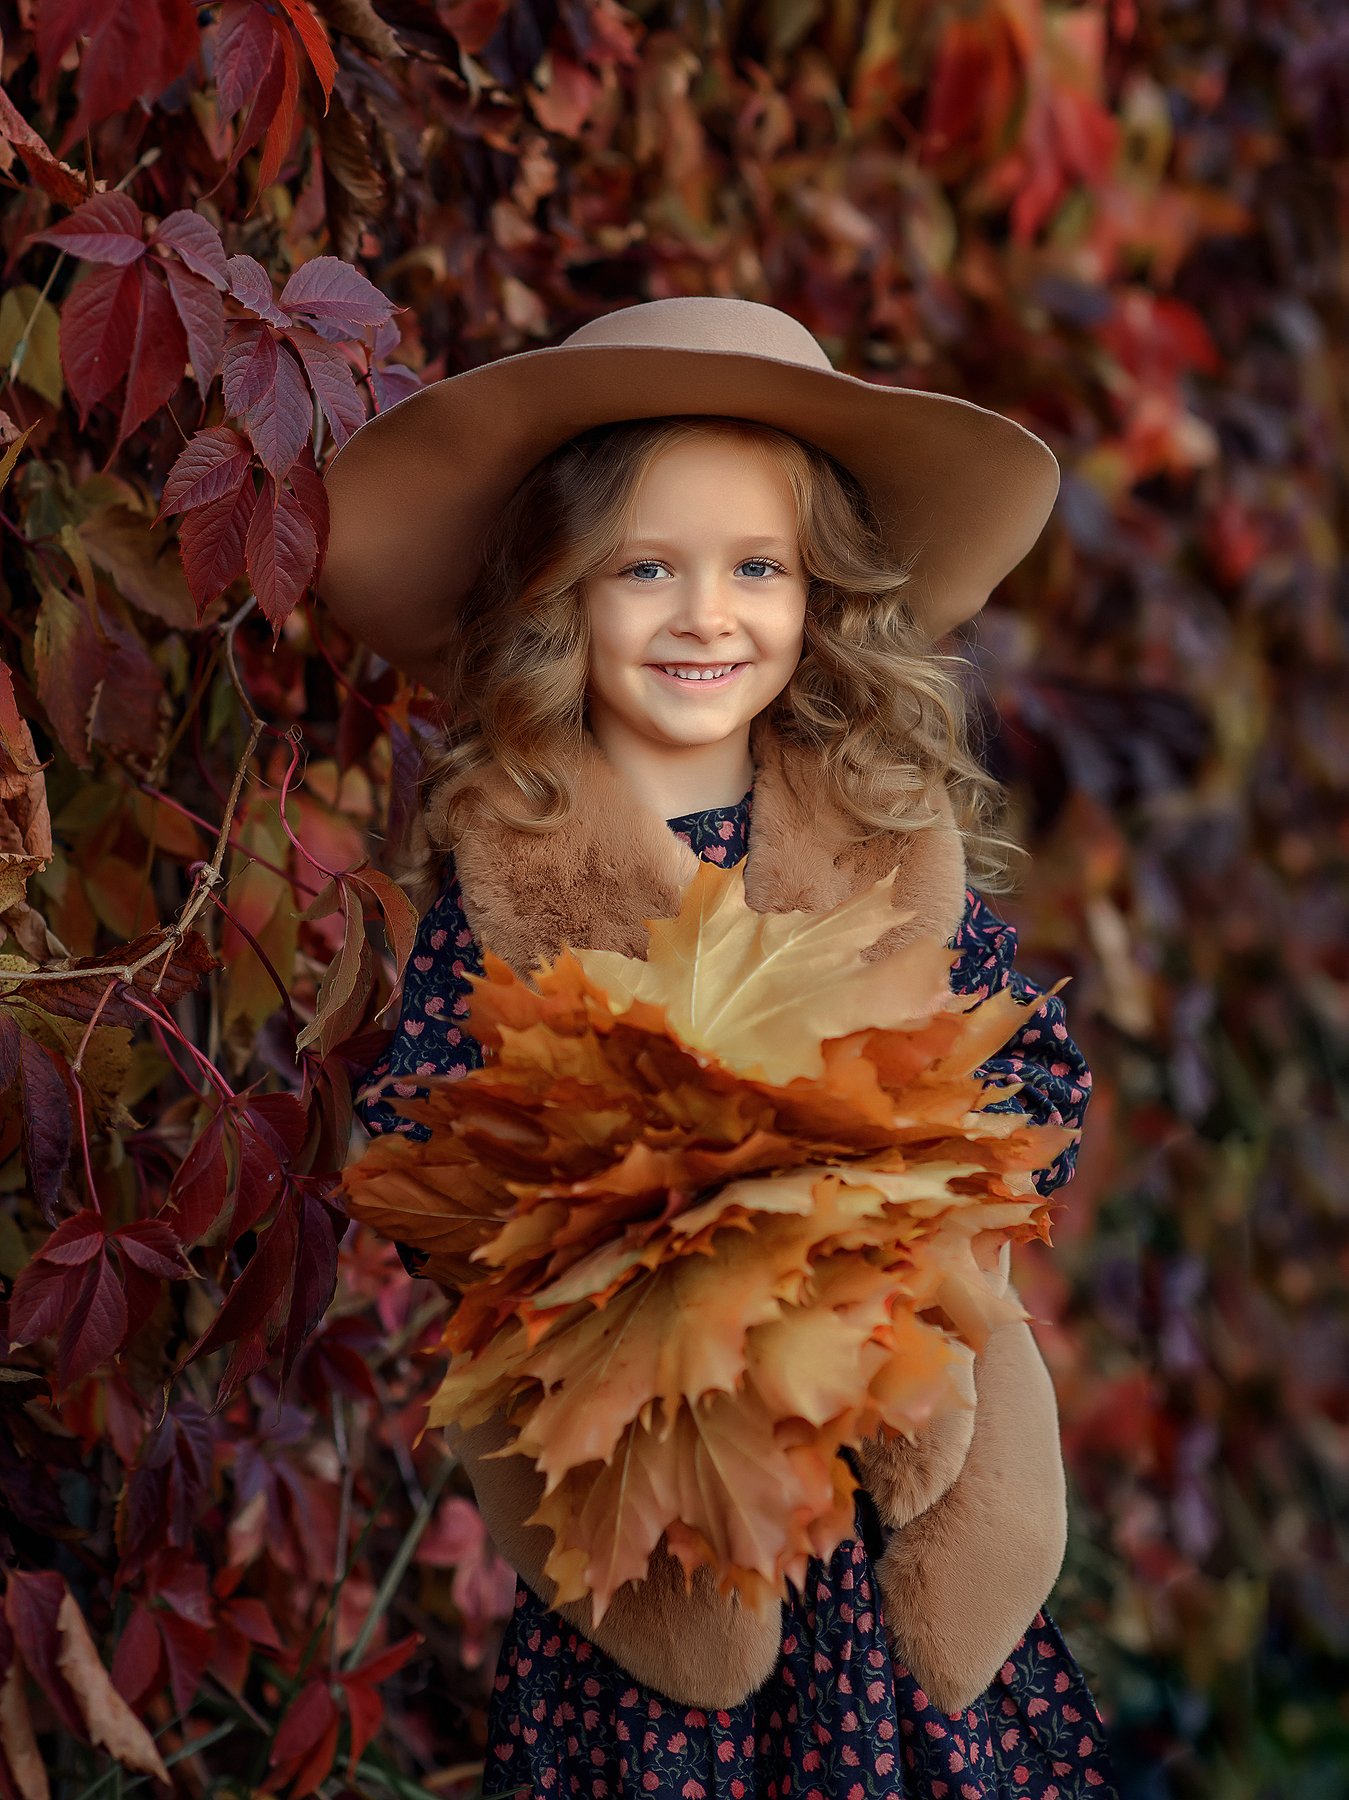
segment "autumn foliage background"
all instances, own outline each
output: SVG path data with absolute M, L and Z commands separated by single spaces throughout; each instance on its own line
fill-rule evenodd
M 1034 864 L 1001 909 L 1021 930 L 1020 967 L 1064 995 L 1096 1080 L 1082 1151 L 1049 1252 L 1023 1251 L 1022 1285 L 1057 1380 L 1072 1483 L 1072 1542 L 1054 1606 L 1111 1722 L 1129 1800 L 1341 1797 L 1349 1770 L 1345 1183 L 1349 1152 L 1345 498 L 1349 41 L 1332 2 L 789 0 L 714 6 L 475 0 L 1 0 L 0 899 L 0 1353 L 0 1794 L 90 1796 L 146 1791 L 161 1771 L 179 1794 L 472 1794 L 498 1631 L 513 1592 L 436 1433 L 412 1446 L 434 1385 L 443 1301 L 340 1212 L 332 1189 L 354 1141 L 351 1091 L 384 1045 L 416 915 L 380 860 L 408 805 L 432 700 L 343 636 L 311 598 L 327 525 L 317 468 L 360 419 L 425 381 L 558 336 L 616 303 L 688 292 L 738 293 L 795 311 L 850 371 L 961 394 L 1019 417 L 1054 445 L 1065 483 L 1045 539 L 964 635 L 994 771 L 1013 787 Z

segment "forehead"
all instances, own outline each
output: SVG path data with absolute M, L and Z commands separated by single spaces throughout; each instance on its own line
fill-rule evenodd
M 798 526 L 796 494 L 783 466 L 768 446 L 727 435 L 708 433 L 669 446 L 656 455 L 640 477 L 627 510 L 627 537 L 705 538 L 711 534 L 723 539 L 794 542 Z

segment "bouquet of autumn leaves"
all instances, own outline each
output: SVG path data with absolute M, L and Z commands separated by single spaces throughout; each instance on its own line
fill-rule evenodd
M 625 1580 L 642 1578 L 661 1535 L 689 1574 L 702 1562 L 755 1605 L 854 1533 L 853 1480 L 839 1451 L 877 1433 L 911 1436 L 942 1408 L 959 1404 L 956 1371 L 1000 1319 L 1025 1315 L 984 1276 L 1004 1242 L 1047 1235 L 1048 1205 L 1031 1181 L 1079 1132 L 987 1107 L 1021 1085 L 989 1086 L 977 1070 L 1041 1003 L 1001 991 L 972 1006 L 949 988 L 954 952 L 927 938 L 868 961 L 863 953 L 907 917 L 892 902 L 893 873 L 827 913 L 757 914 L 745 903 L 742 868 L 701 864 L 674 919 L 649 922 L 647 959 L 569 948 L 522 979 L 487 949 L 467 1022 L 485 1049 L 485 1065 L 461 1078 L 421 1077 L 429 1093 L 399 1109 L 433 1128 L 425 1141 L 388 1133 L 343 1175 L 351 1215 L 429 1255 L 424 1271 L 459 1297 L 442 1339 L 451 1361 L 427 1422 L 468 1429 L 500 1411 L 518 1435 L 503 1453 L 529 1456 L 547 1485 L 532 1519 L 554 1534 L 545 1570 L 563 1603 L 590 1594 L 596 1624 Z

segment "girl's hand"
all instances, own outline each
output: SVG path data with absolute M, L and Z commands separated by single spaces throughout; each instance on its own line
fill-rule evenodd
M 974 1433 L 976 1396 L 975 1352 L 961 1344 L 957 1373 L 958 1404 L 934 1417 L 912 1440 L 878 1434 L 856 1448 L 863 1480 L 884 1525 L 898 1530 L 933 1506 L 954 1485 L 966 1461 Z M 995 1296 L 1003 1297 L 1009 1281 L 1011 1242 L 990 1237 L 984 1245 L 977 1240 L 973 1251 Z

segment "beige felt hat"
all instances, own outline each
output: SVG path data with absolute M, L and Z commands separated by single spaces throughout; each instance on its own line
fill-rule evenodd
M 697 295 L 633 304 L 585 324 L 555 347 L 526 351 L 428 385 L 361 426 L 333 458 L 325 472 L 332 526 L 319 592 L 337 620 L 392 664 L 429 683 L 454 628 L 456 605 L 478 573 L 485 532 L 522 479 L 541 458 L 574 434 L 601 423 L 677 414 L 735 416 L 775 425 L 822 447 L 858 476 L 897 555 L 918 551 L 911 592 L 915 612 L 936 638 L 972 616 L 1036 542 L 1051 511 L 1060 484 L 1057 459 L 1042 439 L 1006 416 L 952 396 L 878 384 L 834 371 L 823 348 L 800 322 L 774 307 L 742 299 Z

